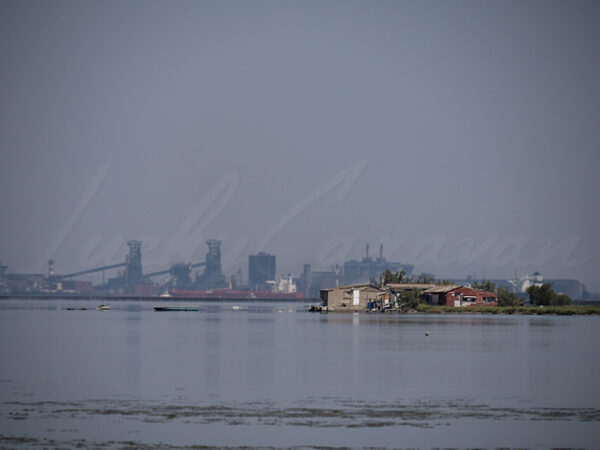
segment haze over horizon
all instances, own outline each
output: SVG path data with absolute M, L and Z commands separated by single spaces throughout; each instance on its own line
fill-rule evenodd
M 223 263 L 227 275 L 241 267 L 247 278 L 248 255 L 262 250 L 277 256 L 278 273 L 300 273 L 305 262 L 318 271 L 363 256 L 366 242 L 374 256 L 382 242 L 386 259 L 415 265 L 415 273 L 430 272 L 441 278 L 468 276 L 502 278 L 539 271 L 547 278 L 576 278 L 591 291 L 600 291 L 599 179 L 600 105 L 600 3 L 591 1 L 469 2 L 304 2 L 4 1 L 0 3 L 1 106 L 0 111 L 0 259 L 10 270 L 46 272 L 47 259 L 53 257 L 58 274 L 125 260 L 127 239 L 142 239 L 144 270 L 160 269 L 175 261 L 204 261 L 206 238 L 222 239 Z

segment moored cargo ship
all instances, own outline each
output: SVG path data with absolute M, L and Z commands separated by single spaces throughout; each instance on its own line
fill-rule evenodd
M 220 299 L 224 299 L 273 300 L 281 299 L 284 300 L 299 300 L 303 299 L 303 294 L 300 292 L 282 292 L 263 290 L 243 290 L 221 289 L 193 290 L 173 289 L 168 292 L 173 297 Z

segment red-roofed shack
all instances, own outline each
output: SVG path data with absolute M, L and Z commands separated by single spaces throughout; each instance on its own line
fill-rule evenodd
M 454 306 L 458 307 L 473 306 L 497 306 L 497 294 L 479 290 L 463 286 L 439 286 L 424 291 L 423 294 L 427 303 L 437 305 Z

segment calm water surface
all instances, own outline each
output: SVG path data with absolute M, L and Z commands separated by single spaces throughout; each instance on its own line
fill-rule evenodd
M 150 302 L 112 302 L 110 312 L 95 311 L 96 302 L 60 300 L 1 300 L 0 305 L 0 447 L 96 446 L 103 447 L 234 446 L 297 447 L 600 447 L 600 317 L 331 314 L 306 313 L 301 303 L 239 303 L 243 310 L 232 310 L 233 303 L 200 303 L 200 312 L 154 312 Z M 66 307 L 88 307 L 86 311 L 66 311 Z

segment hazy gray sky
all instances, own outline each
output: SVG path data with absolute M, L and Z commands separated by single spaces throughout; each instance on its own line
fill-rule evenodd
M 539 270 L 549 277 L 579 278 L 593 290 L 600 290 L 599 144 L 600 140 L 600 1 L 282 2 L 161 2 L 1 1 L 0 6 L 0 215 L 0 257 L 10 270 L 46 271 L 45 260 L 52 255 L 59 273 L 125 260 L 127 238 L 144 239 L 143 262 L 147 269 L 159 269 L 178 259 L 203 261 L 206 238 L 223 238 L 224 267 L 228 273 L 241 266 L 247 276 L 247 255 L 261 249 L 277 255 L 278 272 L 299 272 L 306 261 L 319 270 L 362 255 L 366 241 L 375 250 L 383 241 L 387 258 L 415 264 L 417 269 L 445 277 L 469 275 L 500 277 Z

